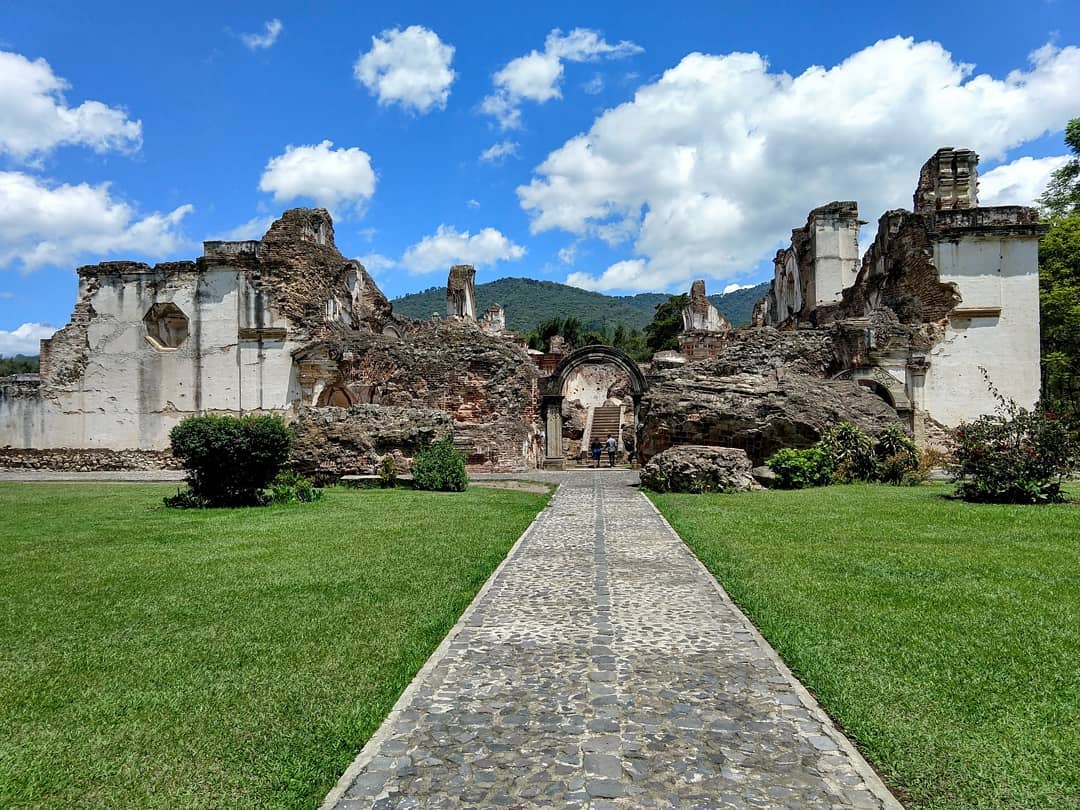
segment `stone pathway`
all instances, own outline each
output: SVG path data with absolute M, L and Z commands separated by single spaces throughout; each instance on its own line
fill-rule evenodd
M 631 486 L 637 474 L 577 472 L 563 474 L 558 492 L 400 700 L 324 804 L 324 808 L 548 807 L 555 808 L 900 808 L 870 769 L 640 492 Z

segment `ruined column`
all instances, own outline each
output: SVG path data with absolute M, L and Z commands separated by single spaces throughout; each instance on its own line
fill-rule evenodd
M 562 443 L 563 426 L 562 421 L 562 404 L 563 398 L 559 396 L 546 396 L 543 402 L 545 426 L 545 469 L 563 469 L 565 465 Z
M 459 319 L 476 320 L 475 293 L 475 268 L 470 265 L 456 265 L 451 267 L 447 284 L 447 317 Z
M 697 280 L 692 283 L 690 290 L 690 303 L 682 310 L 683 326 L 683 333 L 694 332 L 721 332 L 730 330 L 732 326 L 710 301 L 706 293 L 705 280 Z
M 977 175 L 978 155 L 972 150 L 947 147 L 938 150 L 922 167 L 917 188 L 914 194 L 914 209 L 916 213 L 926 215 L 945 210 L 969 209 L 978 207 L 977 186 Z

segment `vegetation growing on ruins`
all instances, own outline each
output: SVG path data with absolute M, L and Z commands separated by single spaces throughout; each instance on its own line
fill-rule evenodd
M 1049 221 L 1049 230 L 1041 241 L 1039 260 L 1041 325 L 1044 405 L 1068 423 L 1074 431 L 1080 430 L 1080 118 L 1071 120 L 1067 127 L 1065 140 L 1073 155 L 1071 160 L 1055 172 L 1046 192 L 1040 199 L 1044 215 Z
M 657 305 L 653 319 L 645 328 L 646 344 L 650 351 L 655 352 L 679 349 L 678 336 L 683 330 L 682 311 L 689 305 L 689 296 L 685 294 L 672 296 L 666 301 Z
M 0 484 L 0 593 L 4 594 L 0 675 L 0 802 L 2 807 L 314 807 L 325 795 L 513 543 L 546 501 L 547 495 L 479 488 L 455 495 L 398 490 L 330 490 L 317 505 L 181 512 L 153 507 L 170 489 L 166 485 L 85 484 Z
M 914 810 L 1065 807 L 1080 794 L 1080 740 L 1074 720 L 1080 716 L 1080 691 L 1076 687 L 1076 662 L 1080 657 L 1080 580 L 1067 574 L 1080 569 L 1080 507 L 1067 504 L 1042 508 L 973 504 L 945 499 L 949 486 L 902 488 L 855 485 L 824 489 L 711 496 L 653 495 L 658 507 L 796 673 Z

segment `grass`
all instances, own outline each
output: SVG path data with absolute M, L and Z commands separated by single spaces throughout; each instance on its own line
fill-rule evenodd
M 0 494 L 0 758 L 0 807 L 313 807 L 321 800 L 547 498 L 545 494 L 476 488 L 462 494 L 332 490 L 317 504 L 231 510 L 177 511 L 157 508 L 174 486 L 121 484 L 1 484 Z
M 948 487 L 898 488 L 868 485 L 734 495 L 653 495 L 654 502 L 801 679 L 855 741 L 908 806 L 915 808 L 1080 808 L 1080 507 L 1073 505 L 1022 507 L 966 504 L 941 497 Z

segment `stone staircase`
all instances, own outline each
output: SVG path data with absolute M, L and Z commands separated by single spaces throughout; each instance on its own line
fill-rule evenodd
M 584 437 L 583 448 L 591 447 L 593 439 L 599 440 L 603 445 L 609 435 L 614 436 L 618 442 L 619 450 L 622 451 L 621 430 L 622 406 L 601 406 L 593 408 L 590 431 L 588 436 Z M 603 456 L 606 463 L 606 445 Z

